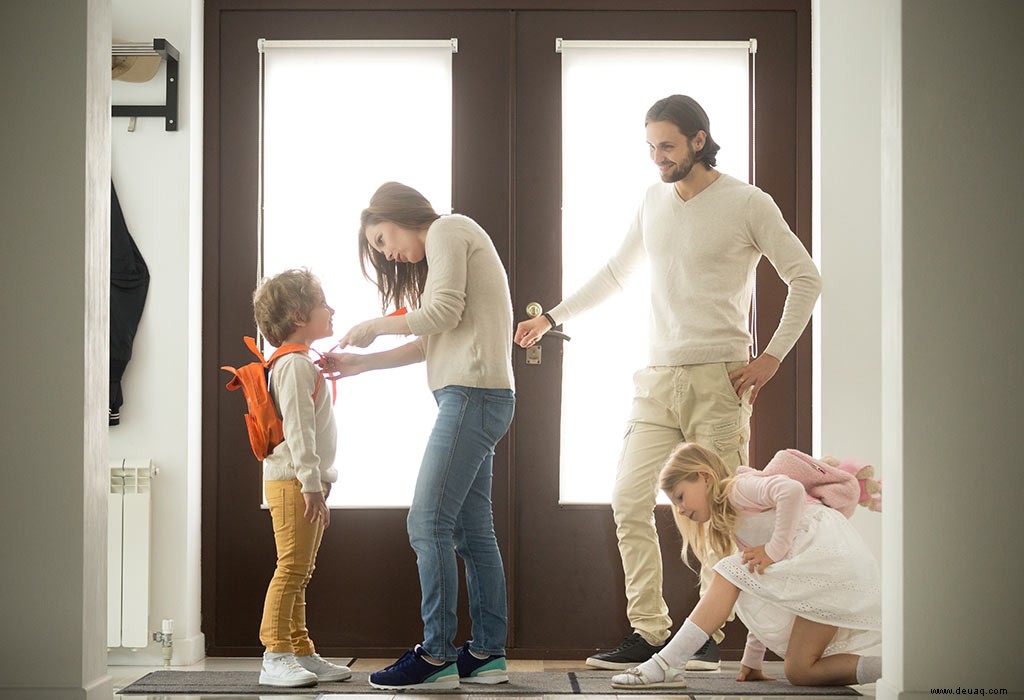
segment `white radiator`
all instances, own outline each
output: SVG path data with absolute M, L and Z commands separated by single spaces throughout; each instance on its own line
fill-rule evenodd
M 157 471 L 148 459 L 110 460 L 110 488 L 108 510 L 108 647 L 145 648 L 149 642 L 150 544 L 151 516 L 151 480 Z

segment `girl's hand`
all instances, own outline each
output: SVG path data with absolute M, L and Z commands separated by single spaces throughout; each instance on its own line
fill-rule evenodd
M 330 511 L 326 504 L 325 496 L 322 492 L 303 492 L 305 503 L 304 517 L 312 523 L 316 522 L 317 518 L 321 518 L 326 529 L 330 523 Z
M 514 337 L 514 342 L 524 348 L 534 345 L 551 327 L 550 323 L 544 316 L 539 316 L 532 319 L 525 321 L 519 323 Z
M 364 348 L 370 345 L 378 336 L 382 334 L 382 330 L 379 323 L 380 319 L 372 319 L 352 327 L 338 343 L 339 347 L 343 349 L 351 345 L 352 346 Z
M 337 375 L 337 378 L 343 378 L 357 375 L 365 371 L 365 355 L 354 354 L 350 353 L 328 353 L 316 362 L 326 374 L 333 375 Z
M 770 381 L 777 371 L 781 361 L 770 355 L 763 353 L 748 364 L 729 373 L 729 378 L 738 397 L 742 398 L 747 390 L 751 390 L 749 403 L 753 405 L 761 388 Z
M 741 556 L 741 561 L 747 566 L 750 573 L 764 574 L 767 567 L 775 563 L 765 552 L 763 544 L 761 546 L 744 549 Z
M 776 678 L 765 675 L 761 669 L 753 669 L 741 664 L 739 674 L 736 680 L 741 682 L 750 681 L 769 681 L 776 680 Z

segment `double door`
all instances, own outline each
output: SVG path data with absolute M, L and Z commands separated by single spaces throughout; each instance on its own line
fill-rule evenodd
M 202 625 L 211 655 L 247 655 L 259 653 L 258 623 L 275 556 L 267 512 L 261 508 L 259 467 L 249 455 L 237 397 L 225 393 L 215 367 L 235 360 L 241 337 L 254 331 L 247 309 L 259 258 L 257 231 L 259 74 L 254 52 L 258 39 L 459 39 L 453 62 L 453 209 L 476 218 L 491 236 L 508 271 L 517 321 L 531 300 L 551 304 L 561 298 L 561 68 L 555 38 L 655 40 L 758 40 L 753 145 L 755 182 L 774 197 L 787 220 L 809 248 L 810 188 L 809 2 L 765 2 L 762 10 L 671 9 L 668 2 L 582 2 L 573 10 L 540 9 L 541 3 L 475 2 L 472 9 L 423 9 L 363 10 L 353 2 L 314 3 L 314 9 L 267 8 L 266 3 L 221 0 L 206 4 L 204 307 L 204 377 Z M 543 363 L 528 365 L 525 350 L 514 350 L 518 408 L 510 433 L 497 447 L 493 496 L 497 534 L 506 567 L 510 614 L 509 655 L 534 658 L 576 658 L 615 644 L 628 633 L 623 582 L 610 506 L 559 504 L 560 412 L 601 410 L 592 406 L 561 405 L 561 340 L 543 340 Z M 308 618 L 319 649 L 326 654 L 391 657 L 422 638 L 418 577 L 405 529 L 405 508 L 350 508 L 333 511 L 309 591 Z M 810 347 L 807 333 L 758 400 L 754 415 L 750 462 L 761 466 L 778 448 L 810 446 Z M 696 577 L 679 562 L 679 542 L 669 512 L 659 507 L 656 518 L 662 540 L 666 598 L 678 622 L 697 600 Z M 769 339 L 781 312 L 786 290 L 766 261 L 758 272 L 758 335 Z M 415 144 L 382 144 L 381 157 L 415 157 Z M 724 649 L 741 650 L 745 635 L 738 623 L 731 623 Z M 329 256 L 355 255 L 344 236 L 316 265 L 330 264 Z M 378 108 L 407 110 L 414 120 L 416 108 L 391 95 Z M 468 610 L 462 589 L 459 640 L 469 637 Z M 618 365 L 610 352 L 607 371 L 629 375 L 638 367 Z M 639 113 L 637 140 L 644 137 Z M 682 75 L 677 92 L 687 92 Z

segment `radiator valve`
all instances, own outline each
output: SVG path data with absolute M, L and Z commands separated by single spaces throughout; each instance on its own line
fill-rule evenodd
M 161 643 L 162 651 L 162 656 L 165 668 L 169 668 L 171 664 L 171 660 L 173 652 L 173 644 L 172 640 L 173 628 L 173 619 L 163 619 L 162 622 L 161 632 L 153 632 L 153 640 Z

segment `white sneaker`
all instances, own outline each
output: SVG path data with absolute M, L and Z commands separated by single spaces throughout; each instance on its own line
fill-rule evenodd
M 299 655 L 295 657 L 299 664 L 301 666 L 308 671 L 314 673 L 319 681 L 343 681 L 349 679 L 353 674 L 348 666 L 334 664 L 325 660 L 317 653 L 312 654 L 303 656 Z
M 299 663 L 296 656 L 290 653 L 269 653 L 264 654 L 259 680 L 259 684 L 282 687 L 303 687 L 316 685 L 319 680 L 316 674 L 303 668 Z

